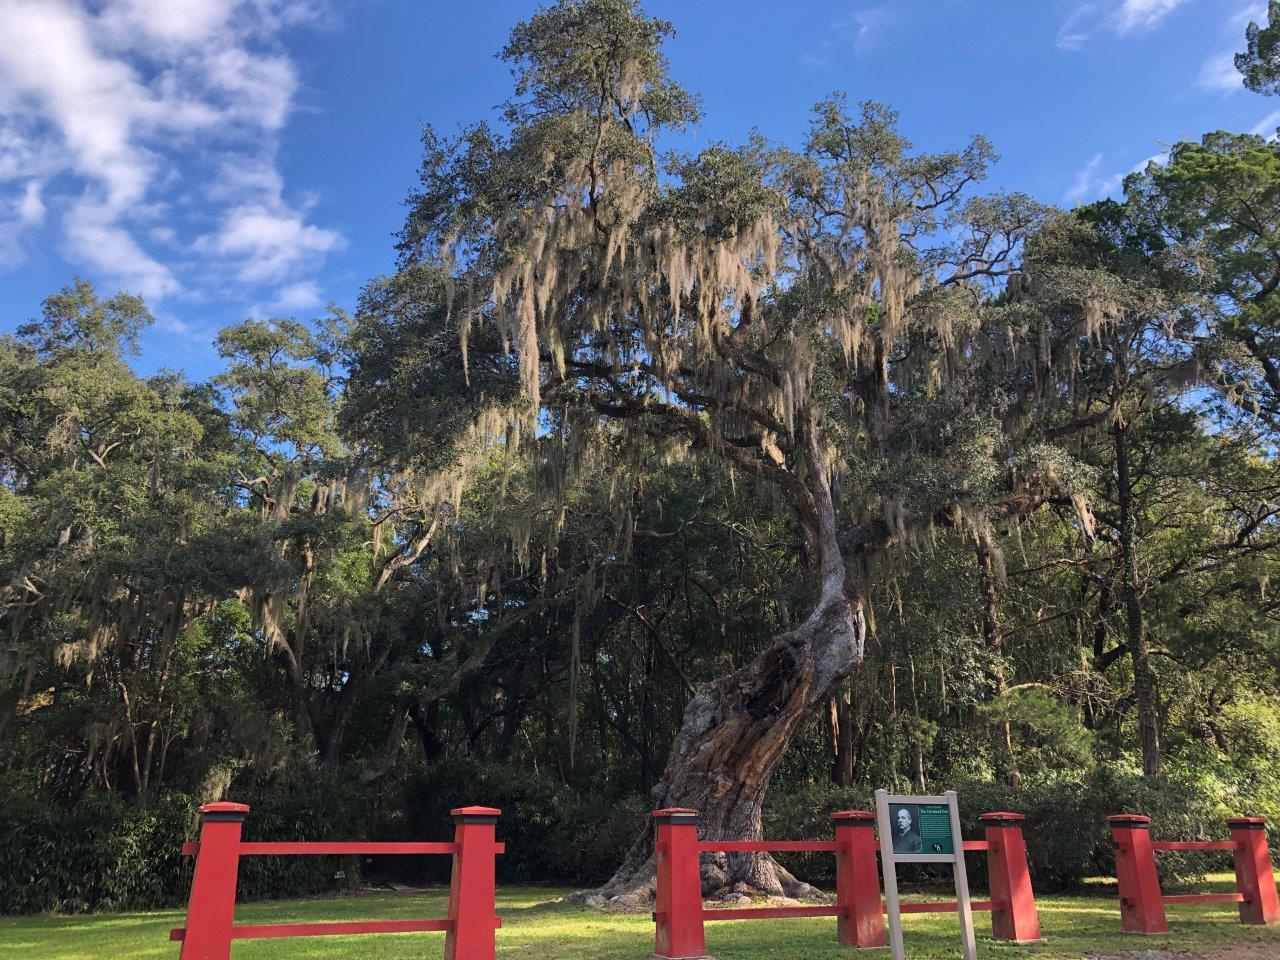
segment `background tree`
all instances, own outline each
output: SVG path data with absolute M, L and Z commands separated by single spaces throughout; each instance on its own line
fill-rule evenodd
M 1280 143 L 1256 135 L 1219 132 L 1207 134 L 1201 141 L 1175 144 L 1165 165 L 1153 164 L 1126 184 L 1134 214 L 1144 219 L 1160 244 L 1158 267 L 1166 271 L 1165 286 L 1195 291 L 1215 299 L 1221 314 L 1201 331 L 1203 342 L 1198 352 L 1212 376 L 1248 413 L 1261 415 L 1274 425 L 1280 388 L 1280 346 L 1276 340 L 1280 321 L 1280 255 L 1276 237 L 1280 236 Z
M 232 538 L 221 528 L 220 515 L 230 496 L 226 467 L 234 452 L 228 426 L 207 392 L 166 373 L 145 381 L 131 372 L 126 361 L 150 315 L 140 299 L 122 294 L 103 301 L 88 283 L 80 281 L 45 300 L 43 314 L 0 343 L 0 403 L 5 531 L 2 537 L 8 641 L 0 731 L 12 724 L 20 702 L 26 717 L 45 719 L 41 734 L 23 743 L 24 762 L 40 764 L 49 789 L 72 796 L 89 784 L 146 796 L 177 759 L 169 748 L 199 716 L 197 665 L 219 641 L 193 628 L 238 583 Z
M 1269 0 L 1267 23 L 1264 27 L 1256 22 L 1250 22 L 1246 30 L 1247 51 L 1236 55 L 1234 63 L 1243 76 L 1246 87 L 1255 92 L 1275 95 L 1280 93 L 1280 0 Z

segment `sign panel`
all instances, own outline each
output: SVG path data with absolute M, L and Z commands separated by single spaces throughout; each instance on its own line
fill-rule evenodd
M 966 960 L 977 960 L 976 944 L 966 872 L 956 793 L 952 790 L 941 796 L 898 796 L 879 789 L 876 793 L 877 819 L 886 906 L 889 919 L 890 944 L 894 960 L 905 960 L 900 906 L 896 877 L 896 863 L 952 863 L 964 954 Z
M 954 854 L 955 848 L 948 805 L 936 803 L 890 803 L 889 808 L 893 851 L 901 860 L 912 854 Z

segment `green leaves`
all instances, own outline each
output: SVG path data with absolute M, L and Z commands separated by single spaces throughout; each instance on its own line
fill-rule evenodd
M 1269 0 L 1266 26 L 1251 21 L 1246 29 L 1247 50 L 1235 56 L 1235 65 L 1243 76 L 1245 86 L 1254 92 L 1280 96 L 1280 0 Z
M 1159 261 L 1167 286 L 1175 285 L 1213 300 L 1217 314 L 1210 328 L 1213 338 L 1228 341 L 1222 349 L 1206 343 L 1206 354 L 1222 357 L 1234 352 L 1250 356 L 1253 370 L 1231 363 L 1216 370 L 1226 392 L 1237 401 L 1244 400 L 1274 421 L 1280 409 L 1280 143 L 1254 135 L 1216 132 L 1205 135 L 1201 141 L 1175 144 L 1164 167 L 1155 163 L 1126 183 L 1130 206 L 1159 240 Z
M 72 284 L 45 300 L 41 318 L 19 326 L 16 331 L 18 338 L 46 357 L 62 351 L 81 351 L 106 354 L 117 358 L 137 353 L 140 331 L 155 321 L 140 297 L 120 292 L 105 301 L 99 299 L 91 283 L 77 277 Z
M 345 329 L 341 318 L 319 333 L 298 321 L 282 319 L 248 320 L 219 332 L 217 343 L 219 354 L 230 363 L 225 371 L 212 381 L 226 393 L 235 428 L 266 462 L 291 451 L 313 463 L 336 457 L 342 449 L 335 422 L 336 400 L 341 382 L 338 365 Z
M 509 107 L 508 116 L 517 123 L 550 113 L 615 111 L 630 124 L 641 122 L 656 127 L 681 127 L 698 119 L 694 99 L 668 77 L 666 61 L 660 51 L 661 43 L 675 32 L 670 22 L 644 16 L 635 0 L 569 0 L 544 8 L 514 28 L 501 57 L 512 64 L 516 80 L 516 98 Z

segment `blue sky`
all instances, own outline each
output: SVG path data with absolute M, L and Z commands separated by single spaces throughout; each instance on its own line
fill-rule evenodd
M 488 116 L 509 90 L 508 70 L 494 58 L 510 26 L 536 7 L 525 0 L 0 0 L 0 276 L 0 331 L 36 315 L 41 298 L 80 274 L 108 291 L 123 288 L 145 293 L 159 321 L 146 336 L 139 368 L 180 367 L 201 378 L 217 368 L 210 340 L 219 328 L 252 315 L 314 316 L 329 299 L 351 307 L 361 285 L 393 263 L 392 239 L 415 175 L 421 123 L 447 131 Z M 899 108 L 904 130 L 920 147 L 945 150 L 983 132 L 1003 155 L 989 186 L 1028 191 L 1047 202 L 1069 205 L 1113 192 L 1124 175 L 1174 142 L 1220 128 L 1272 133 L 1280 122 L 1280 100 L 1244 91 L 1230 63 L 1248 20 L 1262 18 L 1263 0 L 786 0 L 648 0 L 647 11 L 674 21 L 678 33 L 667 49 L 676 77 L 703 97 L 706 119 L 683 147 L 743 139 L 754 126 L 773 139 L 797 144 L 813 102 L 834 89 Z

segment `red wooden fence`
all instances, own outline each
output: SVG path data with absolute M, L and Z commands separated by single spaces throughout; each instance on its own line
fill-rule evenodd
M 874 813 L 862 811 L 845 811 L 833 814 L 835 841 L 698 841 L 698 812 L 680 807 L 653 812 L 656 827 L 657 885 L 655 912 L 655 957 L 671 960 L 707 960 L 704 924 L 709 921 L 835 916 L 839 944 L 852 947 L 885 947 L 884 910 L 877 867 Z M 837 858 L 837 896 L 835 905 L 736 909 L 703 909 L 699 854 L 711 852 L 832 852 Z M 972 903 L 972 909 L 992 911 L 995 937 L 1025 943 L 1041 939 L 1021 828 L 1022 814 L 1002 813 L 984 814 L 985 840 L 964 842 L 965 851 L 988 852 L 992 900 Z M 903 903 L 902 913 L 954 911 L 955 902 Z
M 1149 934 L 1165 933 L 1168 929 L 1164 904 L 1227 902 L 1238 903 L 1241 924 L 1280 924 L 1280 908 L 1263 818 L 1243 817 L 1228 819 L 1231 840 L 1214 842 L 1152 841 L 1150 834 L 1150 817 L 1133 814 L 1108 816 L 1115 848 L 1116 872 L 1119 889 L 1122 925 L 1125 932 Z M 1233 851 L 1237 888 L 1235 893 L 1216 894 L 1162 895 L 1155 863 L 1155 853 L 1161 850 L 1192 851 Z
M 378 842 L 300 843 L 296 842 L 246 843 L 240 837 L 250 807 L 236 803 L 215 803 L 202 806 L 200 842 L 184 844 L 183 854 L 197 856 L 185 926 L 171 930 L 170 939 L 182 941 L 181 960 L 230 960 L 232 940 L 243 939 L 445 931 L 445 960 L 495 960 L 495 930 L 502 925 L 495 907 L 495 856 L 505 851 L 503 844 L 495 842 L 496 821 L 501 811 L 483 806 L 454 809 L 455 834 L 453 842 L 425 843 Z M 233 923 L 239 859 L 244 856 L 283 855 L 449 855 L 454 857 L 447 918 L 259 925 Z

